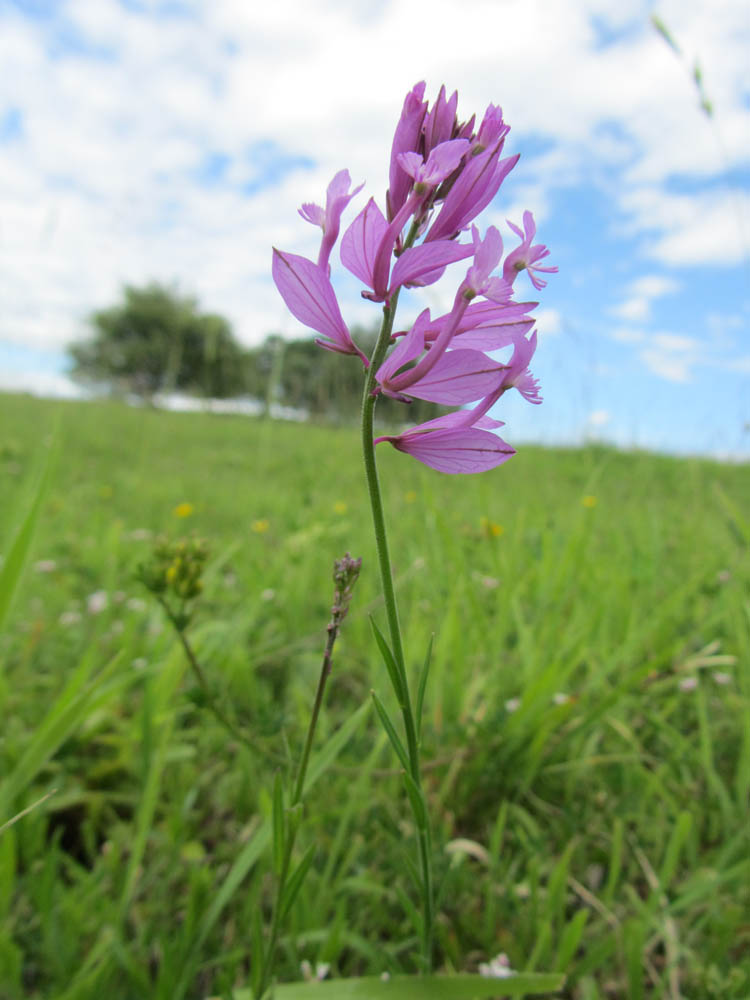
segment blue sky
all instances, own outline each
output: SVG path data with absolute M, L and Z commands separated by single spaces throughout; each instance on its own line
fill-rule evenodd
M 405 92 L 420 78 L 434 97 L 441 83 L 459 91 L 459 115 L 481 114 L 489 102 L 502 105 L 511 130 L 506 149 L 522 158 L 480 221 L 501 226 L 531 208 L 558 271 L 539 298 L 540 343 L 533 365 L 546 397 L 542 408 L 511 401 L 502 408 L 508 441 L 576 442 L 592 436 L 627 446 L 750 457 L 750 27 L 745 0 L 643 2 L 615 0 L 391 0 L 281 0 L 263 5 L 234 0 L 0 0 L 0 301 L 0 386 L 66 393 L 65 344 L 86 334 L 86 315 L 116 300 L 123 282 L 169 281 L 230 318 L 239 339 L 250 345 L 272 330 L 295 337 L 304 331 L 286 311 L 270 280 L 270 246 L 315 256 L 318 237 L 295 211 L 303 201 L 321 201 L 332 174 L 344 166 L 367 187 L 350 207 L 350 219 L 370 194 L 383 203 L 390 142 Z M 372 323 L 378 311 L 360 298 L 357 283 L 339 270 L 333 275 L 347 321 Z M 450 279 L 405 302 L 406 312 L 448 307 L 454 290 Z M 714 114 L 705 115 L 691 74 L 698 59 Z M 650 23 L 655 13 L 667 24 L 680 51 L 673 51 Z

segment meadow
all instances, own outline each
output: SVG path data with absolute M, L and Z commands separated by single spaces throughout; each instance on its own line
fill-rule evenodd
M 370 704 L 373 687 L 390 705 L 387 678 L 373 642 L 368 616 L 381 617 L 376 560 L 356 430 L 202 414 L 174 414 L 109 402 L 63 403 L 0 395 L 1 553 L 0 634 L 0 998 L 201 1000 L 211 995 L 246 1000 L 254 917 L 267 912 L 272 893 L 269 836 L 273 775 L 294 763 L 304 737 L 330 614 L 332 562 L 349 550 L 364 566 L 336 651 L 310 780 L 313 789 L 299 849 L 316 844 L 312 867 L 287 923 L 280 953 L 279 979 L 301 979 L 301 963 L 329 963 L 332 977 L 412 971 L 413 935 L 403 891 L 412 844 L 398 768 Z M 703 460 L 625 453 L 594 445 L 573 451 L 523 447 L 508 465 L 478 476 L 443 476 L 388 448 L 379 457 L 408 658 L 417 670 L 432 633 L 436 634 L 424 723 L 425 785 L 432 812 L 438 885 L 437 967 L 468 972 L 504 952 L 514 970 L 565 971 L 569 1000 L 750 998 L 750 468 Z M 232 738 L 209 711 L 160 607 L 135 577 L 161 535 L 205 538 L 209 549 L 204 591 L 189 632 L 218 704 L 253 745 Z

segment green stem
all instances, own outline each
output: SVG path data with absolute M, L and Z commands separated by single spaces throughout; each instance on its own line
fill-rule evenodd
M 399 698 L 406 739 L 411 778 L 421 794 L 421 781 L 419 755 L 419 744 L 408 685 L 393 577 L 389 553 L 385 519 L 376 461 L 374 444 L 375 374 L 381 365 L 390 344 L 398 295 L 397 290 L 383 308 L 383 321 L 379 337 L 370 363 L 363 393 L 362 410 L 362 444 L 365 469 L 372 514 L 385 608 L 393 654 L 401 676 L 403 698 Z M 428 973 L 432 967 L 434 910 L 431 857 L 431 840 L 429 828 L 421 827 L 418 822 L 418 849 L 422 880 L 422 901 L 423 919 L 422 954 L 423 972 Z
M 331 672 L 333 650 L 343 616 L 338 617 L 334 609 L 334 616 L 327 628 L 327 640 L 314 702 L 303 751 L 298 768 L 290 810 L 299 805 L 303 797 L 305 780 L 318 719 L 323 700 L 327 680 Z M 268 987 L 273 970 L 281 925 L 281 916 L 282 904 L 298 827 L 297 822 L 288 826 L 284 853 L 274 901 L 272 921 L 267 949 L 263 959 L 263 970 L 255 1000 L 260 1000 Z

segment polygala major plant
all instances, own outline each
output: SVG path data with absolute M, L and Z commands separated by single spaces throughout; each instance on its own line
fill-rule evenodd
M 535 291 L 545 287 L 544 274 L 558 270 L 543 263 L 550 251 L 535 242 L 536 228 L 532 212 L 524 212 L 521 226 L 507 222 L 518 242 L 505 254 L 501 233 L 491 225 L 483 236 L 474 223 L 518 161 L 518 156 L 502 156 L 509 128 L 498 105 L 489 105 L 477 129 L 474 117 L 463 123 L 457 119 L 457 93 L 448 98 L 444 86 L 431 107 L 424 99 L 425 85 L 422 81 L 407 94 L 393 140 L 384 210 L 371 197 L 343 234 L 340 246 L 340 262 L 365 285 L 361 295 L 382 307 L 382 327 L 370 359 L 354 341 L 343 318 L 331 279 L 331 255 L 340 233 L 342 214 L 363 186 L 352 189 L 348 170 L 337 172 L 328 187 L 325 206 L 304 203 L 299 214 L 323 231 L 317 260 L 273 249 L 273 281 L 294 317 L 320 335 L 317 342 L 322 348 L 358 358 L 363 367 L 362 446 L 382 582 L 389 640 L 372 624 L 402 716 L 400 732 L 375 694 L 373 703 L 403 768 L 405 791 L 415 824 L 418 853 L 420 972 L 432 970 L 435 896 L 429 821 L 420 770 L 421 712 L 429 662 L 428 655 L 413 690 L 406 669 L 374 448 L 384 442 L 443 473 L 478 473 L 505 463 L 515 452 L 496 432 L 503 423 L 490 414 L 505 392 L 515 387 L 529 403 L 540 404 L 539 384 L 528 369 L 538 343 L 531 313 L 538 303 L 515 300 L 517 282 L 525 271 Z M 448 312 L 435 317 L 425 308 L 408 330 L 398 330 L 394 322 L 401 289 L 429 286 L 442 279 L 449 264 L 469 262 Z M 407 405 L 415 397 L 456 409 L 398 434 L 374 438 L 373 423 L 376 402 L 383 393 Z M 494 357 L 508 348 L 505 361 Z

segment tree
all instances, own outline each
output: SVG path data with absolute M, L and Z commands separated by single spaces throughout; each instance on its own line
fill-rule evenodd
M 313 417 L 342 422 L 356 419 L 361 407 L 363 383 L 361 363 L 354 357 L 342 359 L 340 355 L 321 349 L 311 337 L 289 341 L 272 334 L 259 346 L 246 351 L 246 382 L 249 394 L 258 399 L 306 411 Z M 444 410 L 433 403 L 416 400 L 407 405 L 384 397 L 378 402 L 378 422 L 391 425 L 403 422 L 418 423 L 435 417 Z M 377 339 L 378 329 L 353 328 L 352 336 L 360 348 L 370 355 Z
M 197 300 L 156 283 L 143 287 L 125 286 L 122 304 L 92 313 L 89 321 L 94 330 L 93 338 L 73 344 L 68 348 L 73 364 L 72 376 L 80 381 L 108 384 L 113 391 L 125 391 L 148 397 L 158 392 L 181 390 L 213 397 L 225 397 L 245 392 L 244 352 L 235 339 L 228 321 L 219 315 L 198 312 Z

